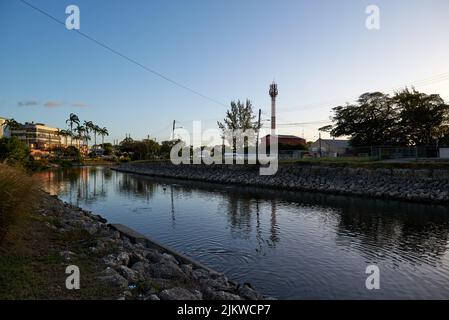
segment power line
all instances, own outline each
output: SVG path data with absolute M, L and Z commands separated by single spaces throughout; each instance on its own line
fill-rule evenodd
M 166 76 L 161 73 L 150 68 L 137 61 L 118 51 L 98 40 L 79 30 L 74 29 L 71 31 L 74 31 L 83 37 L 107 50 L 120 57 L 125 59 L 130 62 L 151 73 L 179 87 L 192 93 L 205 99 L 220 105 L 227 107 L 226 105 L 219 101 L 203 94 Z M 65 22 L 62 21 L 45 11 L 35 6 L 24 0 L 19 0 L 19 1 L 38 12 L 51 19 L 56 22 L 65 26 Z
M 383 91 L 389 92 L 397 90 L 408 86 L 413 87 L 422 87 L 432 85 L 440 82 L 444 82 L 449 80 L 449 72 L 439 74 L 423 79 L 411 82 L 406 84 L 383 88 L 384 89 L 371 90 L 371 92 L 378 91 L 382 92 Z M 348 101 L 355 100 L 360 96 L 353 96 L 349 98 L 338 98 L 326 101 L 319 102 L 301 105 L 301 106 L 286 108 L 280 110 L 280 113 L 286 113 L 300 110 L 329 108 L 329 104 L 335 104 L 340 103 L 344 100 Z
M 329 120 L 324 120 L 320 121 L 316 121 L 297 123 L 279 123 L 276 125 L 283 126 L 291 126 L 306 125 L 321 124 L 330 123 L 333 121 Z

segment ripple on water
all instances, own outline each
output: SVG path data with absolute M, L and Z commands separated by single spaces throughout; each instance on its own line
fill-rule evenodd
M 227 274 L 230 279 L 251 282 L 260 292 L 281 298 L 355 298 L 449 298 L 449 209 L 441 207 L 348 197 L 315 194 L 269 191 L 261 189 L 212 186 L 170 181 L 161 179 L 114 173 L 111 179 L 110 171 L 100 168 L 90 172 L 91 168 L 75 168 L 56 173 L 50 177 L 55 190 L 66 200 L 102 214 L 110 223 L 123 223 L 208 265 Z M 366 278 L 365 269 L 368 264 L 377 264 L 381 271 L 381 290 L 375 293 L 367 291 L 364 284 Z M 103 190 L 100 197 L 93 190 Z M 91 179 L 95 173 L 98 179 Z

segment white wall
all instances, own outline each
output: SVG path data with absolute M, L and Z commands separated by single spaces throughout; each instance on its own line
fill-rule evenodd
M 440 158 L 442 158 L 449 159 L 449 148 L 440 148 L 439 151 Z

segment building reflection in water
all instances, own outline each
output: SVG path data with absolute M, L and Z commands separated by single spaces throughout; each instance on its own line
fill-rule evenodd
M 232 237 L 236 239 L 247 239 L 255 238 L 257 245 L 255 251 L 259 254 L 264 255 L 265 245 L 269 248 L 275 248 L 282 238 L 281 228 L 278 221 L 279 205 L 298 206 L 298 212 L 303 212 L 305 208 L 320 208 L 313 213 L 325 223 L 335 223 L 335 244 L 349 250 L 358 250 L 368 261 L 381 260 L 391 252 L 407 256 L 411 251 L 419 264 L 422 259 L 443 257 L 447 252 L 449 237 L 449 229 L 448 208 L 441 206 L 433 206 L 402 202 L 378 200 L 331 195 L 268 190 L 248 187 L 235 187 L 227 188 L 207 183 L 182 181 L 158 178 L 144 178 L 129 174 L 119 174 L 108 169 L 92 167 L 81 167 L 43 172 L 35 174 L 49 193 L 63 195 L 72 203 L 81 206 L 104 200 L 112 190 L 123 196 L 131 198 L 137 197 L 150 202 L 157 192 L 169 193 L 171 225 L 175 230 L 177 209 L 177 195 L 181 194 L 185 197 L 195 197 L 199 194 L 218 200 L 226 216 Z

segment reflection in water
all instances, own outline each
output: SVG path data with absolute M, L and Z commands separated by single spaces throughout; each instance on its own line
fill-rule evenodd
M 65 200 L 103 215 L 111 222 L 123 223 L 194 257 L 204 263 L 226 273 L 229 277 L 238 281 L 249 281 L 260 291 L 281 298 L 449 298 L 449 258 L 448 254 L 449 212 L 447 207 L 329 195 L 280 191 L 245 187 L 228 187 L 205 183 L 146 177 L 119 173 L 100 167 L 78 168 L 38 173 L 47 190 Z M 377 264 L 381 271 L 381 290 L 369 291 L 365 289 L 365 269 L 368 264 Z

